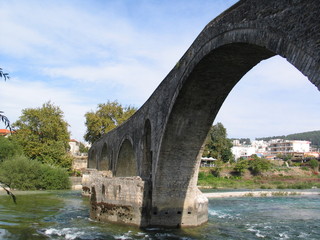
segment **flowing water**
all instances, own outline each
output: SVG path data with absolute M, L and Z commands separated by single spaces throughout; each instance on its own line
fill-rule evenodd
M 0 195 L 0 239 L 74 239 L 145 239 L 182 239 L 257 239 L 320 239 L 320 195 L 259 198 L 248 197 L 211 199 L 209 203 L 209 222 L 201 227 L 186 229 L 169 229 L 153 228 L 141 229 L 133 227 L 90 221 L 88 212 L 89 206 L 88 198 L 82 198 L 80 192 L 72 191 L 65 191 L 61 192 L 30 192 L 17 195 L 18 201 L 16 206 L 8 196 Z

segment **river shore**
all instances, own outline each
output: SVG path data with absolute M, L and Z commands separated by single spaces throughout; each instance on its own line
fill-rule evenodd
M 236 197 L 266 197 L 279 196 L 283 196 L 308 195 L 320 195 L 320 190 L 313 190 L 303 191 L 293 190 L 289 189 L 291 190 L 271 190 L 265 191 L 253 190 L 233 191 L 213 192 L 208 192 L 202 193 L 208 198 L 217 198 Z

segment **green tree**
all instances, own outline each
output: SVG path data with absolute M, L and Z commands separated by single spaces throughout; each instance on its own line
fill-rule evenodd
M 249 166 L 249 163 L 247 159 L 239 159 L 237 163 L 235 164 L 234 171 L 240 175 L 241 177 L 248 168 Z
M 0 111 L 0 120 L 7 126 L 5 127 L 10 129 L 11 132 L 11 128 L 9 119 L 4 115 L 3 116 L 3 111 Z M 10 79 L 10 77 L 8 73 L 4 73 L 2 68 L 0 68 L 0 78 L 4 78 L 5 82 L 8 79 Z
M 220 161 L 227 162 L 232 161 L 233 159 L 233 155 L 231 151 L 232 144 L 230 140 L 227 137 L 227 132 L 222 123 L 216 123 L 218 124 L 212 126 L 207 137 L 205 146 L 203 154 L 204 157 L 211 157 L 215 158 Z
M 18 143 L 11 139 L 4 137 L 0 137 L 0 162 L 5 161 L 3 160 L 8 159 L 18 155 L 22 155 L 23 154 L 23 150 L 21 146 Z
M 80 144 L 79 149 L 80 153 L 88 153 L 89 149 L 87 146 L 85 146 L 81 141 Z
M 317 171 L 319 168 L 319 163 L 317 159 L 313 158 L 311 160 L 310 158 L 309 165 L 313 170 Z
M 251 174 L 257 175 L 261 174 L 263 172 L 267 171 L 271 169 L 272 165 L 269 160 L 262 158 L 257 157 L 257 155 L 253 154 L 255 155 L 252 155 L 250 160 L 249 161 L 249 170 L 253 173 Z
M 43 104 L 41 108 L 31 108 L 22 110 L 22 114 L 19 119 L 13 125 L 16 129 L 15 133 L 12 137 L 22 146 L 26 156 L 32 159 L 35 159 L 41 162 L 68 168 L 71 166 L 71 159 L 67 154 L 69 147 L 69 143 L 70 135 L 68 131 L 68 123 L 63 118 L 63 113 L 59 107 L 55 106 L 50 102 Z
M 118 126 L 124 122 L 136 112 L 136 108 L 130 106 L 128 107 L 124 107 L 116 101 L 112 102 L 108 101 L 107 103 L 103 104 L 98 104 L 98 109 L 94 112 L 92 111 L 85 114 L 86 121 L 85 124 L 87 128 L 86 134 L 84 135 L 84 139 L 89 142 L 92 143 L 99 139 L 104 134 L 108 132 Z

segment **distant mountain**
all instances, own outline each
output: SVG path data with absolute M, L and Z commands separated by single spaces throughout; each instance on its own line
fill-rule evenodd
M 276 139 L 295 140 L 303 140 L 310 141 L 312 146 L 312 147 L 319 148 L 320 148 L 320 130 L 316 130 L 318 131 L 314 131 L 299 133 L 291 134 L 287 135 L 268 137 L 256 138 L 256 140 L 263 140 L 268 141 L 272 139 Z

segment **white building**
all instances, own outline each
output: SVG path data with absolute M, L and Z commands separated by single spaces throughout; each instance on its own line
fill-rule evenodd
M 252 145 L 255 149 L 256 153 L 262 154 L 266 154 L 268 151 L 269 143 L 267 141 L 261 140 L 254 140 L 256 141 L 252 141 Z
M 70 153 L 74 156 L 80 155 L 80 142 L 76 141 L 78 140 L 72 139 L 69 142 L 70 149 Z
M 233 146 L 231 149 L 232 153 L 237 161 L 240 157 L 244 157 L 245 158 L 251 156 L 251 155 L 256 153 L 255 148 L 253 146 L 249 145 L 240 145 L 236 146 Z
M 273 139 L 267 142 L 262 140 L 252 141 L 252 145 L 242 145 L 236 140 L 233 141 L 233 146 L 231 150 L 236 160 L 242 157 L 248 157 L 254 154 L 268 156 L 266 155 L 270 155 L 274 156 L 278 154 L 282 154 L 295 153 L 295 154 L 302 153 L 310 153 L 310 141 L 294 140 Z
M 309 141 L 295 140 L 290 140 L 274 139 L 276 140 L 271 140 L 269 146 L 269 150 L 271 154 L 276 154 L 274 155 L 281 153 L 279 154 L 296 153 L 305 153 L 310 152 L 310 143 Z

